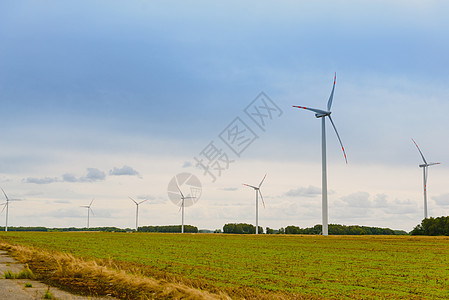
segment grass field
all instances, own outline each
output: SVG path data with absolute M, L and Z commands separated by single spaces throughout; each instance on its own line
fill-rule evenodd
M 221 289 L 234 297 L 245 296 L 245 291 L 264 294 L 279 294 L 289 297 L 300 296 L 322 298 L 345 298 L 422 299 L 449 299 L 449 238 L 441 237 L 381 236 L 339 236 L 249 235 L 198 234 L 82 233 L 40 233 L 8 232 L 0 234 L 0 241 L 37 247 L 48 250 L 71 253 L 75 256 L 95 260 L 102 259 L 111 260 L 120 265 L 131 266 L 142 274 L 158 278 L 167 275 L 204 283 L 205 288 L 211 287 Z

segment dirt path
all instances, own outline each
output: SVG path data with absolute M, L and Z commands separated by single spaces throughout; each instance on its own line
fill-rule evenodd
M 26 279 L 4 279 L 4 273 L 7 271 L 18 273 L 26 267 L 9 256 L 7 252 L 0 250 L 0 300 L 12 299 L 17 300 L 26 300 L 43 299 L 48 287 L 47 285 L 38 281 Z M 74 295 L 51 286 L 49 290 L 54 299 L 65 300 L 85 300 L 89 299 L 96 300 L 113 300 L 113 297 L 90 297 Z M 31 284 L 33 287 L 25 287 L 26 284 Z

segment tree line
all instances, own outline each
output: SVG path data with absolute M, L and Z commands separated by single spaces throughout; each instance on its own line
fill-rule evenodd
M 438 236 L 442 235 L 447 236 L 449 236 L 449 216 L 441 216 L 443 217 L 432 218 L 434 217 L 427 218 L 422 221 L 420 225 L 419 223 L 411 232 L 411 235 L 419 235 Z
M 57 232 L 78 231 L 92 231 L 113 232 L 124 232 L 133 231 L 133 229 L 123 229 L 115 227 L 104 227 L 82 228 L 71 227 L 65 228 L 58 228 L 36 227 L 21 227 L 23 226 L 18 227 L 8 226 L 8 231 L 23 231 L 44 232 Z M 0 231 L 4 231 L 6 227 L 0 227 Z
M 181 225 L 169 225 L 167 226 L 143 226 L 138 228 L 138 232 L 156 232 L 175 233 L 180 233 L 181 231 Z M 198 233 L 198 229 L 196 226 L 188 225 L 184 225 L 184 232 L 187 233 Z
M 383 228 L 363 226 L 354 225 L 350 226 L 334 224 L 329 224 L 329 234 L 334 235 L 401 235 L 408 233 L 404 231 L 393 230 L 388 228 Z M 322 226 L 318 225 L 308 228 L 301 228 L 292 225 L 277 230 L 266 227 L 266 234 L 306 234 L 319 235 L 322 231 Z M 250 224 L 242 223 L 230 223 L 224 225 L 223 230 L 224 233 L 244 234 L 255 234 L 255 226 Z M 263 233 L 263 229 L 259 225 L 259 233 Z
M 256 228 L 254 225 L 245 223 L 228 223 L 230 224 L 225 224 L 223 227 L 223 232 L 225 233 L 244 234 L 255 234 L 256 232 Z M 263 233 L 263 229 L 260 225 L 258 228 L 258 233 Z

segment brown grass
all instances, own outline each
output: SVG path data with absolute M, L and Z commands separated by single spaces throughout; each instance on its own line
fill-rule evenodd
M 27 263 L 39 280 L 65 289 L 73 292 L 98 296 L 110 295 L 122 299 L 225 299 L 232 299 L 228 295 L 223 292 L 213 293 L 195 288 L 180 282 L 173 282 L 136 275 L 131 274 L 115 269 L 109 268 L 103 265 L 99 265 L 96 261 L 89 261 L 75 257 L 67 253 L 52 252 L 40 249 L 2 243 L 0 249 L 6 250 L 23 263 Z

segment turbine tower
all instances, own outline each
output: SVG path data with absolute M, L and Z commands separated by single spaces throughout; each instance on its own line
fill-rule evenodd
M 420 164 L 419 167 L 423 168 L 423 176 L 424 196 L 424 218 L 426 219 L 428 216 L 427 197 L 427 185 L 428 171 L 428 167 L 431 166 L 436 165 L 441 163 L 437 162 L 439 163 L 427 163 L 427 162 L 424 156 L 421 151 L 416 142 L 412 139 L 413 142 L 417 148 L 423 160 L 424 164 Z
M 138 219 L 139 205 L 143 203 L 149 199 L 146 199 L 140 202 L 138 202 L 132 198 L 130 197 L 129 197 L 136 205 L 136 233 L 138 230 Z
M 3 189 L 2 187 L 1 189 L 6 199 L 6 202 L 1 204 L 0 205 L 3 205 L 3 208 L 1 212 L 3 212 L 5 209 L 6 207 L 6 217 L 5 232 L 8 231 L 8 225 L 9 207 L 9 202 L 12 201 L 20 201 L 20 199 L 9 199 L 9 198 Z
M 176 185 L 181 197 L 181 205 L 180 210 L 182 210 L 182 220 L 181 233 L 184 233 L 184 216 L 185 200 L 188 199 L 193 199 L 196 197 L 189 196 L 185 197 L 182 192 L 178 185 L 176 183 Z
M 331 117 L 331 108 L 334 94 L 336 79 L 336 73 L 335 73 L 333 86 L 327 105 L 327 110 L 323 110 L 312 108 L 300 106 L 293 106 L 293 107 L 305 109 L 316 113 L 315 114 L 316 118 L 321 118 L 322 130 L 322 234 L 326 236 L 328 235 L 328 210 L 327 187 L 327 177 L 326 154 L 326 140 L 325 121 L 325 117 L 328 117 L 334 129 L 341 146 L 344 156 L 347 165 L 347 159 L 345 151 L 341 140 L 337 130 L 333 121 Z
M 261 199 L 264 206 L 265 208 L 265 205 L 263 199 L 262 192 L 261 194 L 260 188 L 266 177 L 266 173 L 264 177 L 258 186 L 254 186 L 246 184 L 242 184 L 244 185 L 252 188 L 255 190 L 256 198 L 256 234 L 258 234 L 258 195 L 260 194 Z
M 87 218 L 87 229 L 91 228 L 89 226 L 90 213 L 91 211 L 93 215 L 94 214 L 92 209 L 91 208 L 92 202 L 93 204 L 94 199 L 93 198 L 89 205 L 79 206 L 82 207 L 87 208 L 87 213 L 88 211 Z

